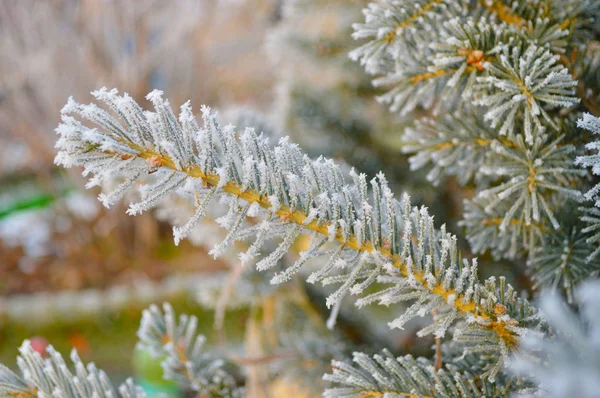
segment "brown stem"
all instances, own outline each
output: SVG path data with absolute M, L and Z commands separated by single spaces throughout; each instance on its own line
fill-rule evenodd
M 435 369 L 438 370 L 442 368 L 443 364 L 443 363 L 441 339 L 439 336 L 435 338 L 436 347 L 435 354 Z M 433 309 L 432 314 L 434 323 L 438 324 L 438 317 L 437 310 Z

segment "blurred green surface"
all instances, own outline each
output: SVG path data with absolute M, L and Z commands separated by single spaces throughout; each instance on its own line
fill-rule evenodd
M 45 339 L 64 355 L 68 356 L 72 348 L 76 347 L 84 363 L 93 362 L 100 368 L 106 371 L 115 383 L 120 383 L 128 377 L 133 377 L 149 391 L 169 393 L 170 396 L 178 396 L 177 391 L 170 383 L 162 381 L 161 374 L 160 361 L 152 358 L 148 354 L 135 349 L 137 339 L 136 334 L 141 316 L 141 311 L 148 306 L 133 302 L 132 305 L 118 312 L 106 313 L 85 316 L 72 320 L 57 319 L 51 324 L 39 325 L 33 320 L 28 324 L 13 323 L 5 320 L 0 322 L 0 362 L 15 369 L 18 349 L 24 339 L 28 339 L 38 336 Z M 198 331 L 206 336 L 209 347 L 216 341 L 213 328 L 214 312 L 199 306 L 189 294 L 183 294 L 168 298 L 177 314 L 186 313 L 198 316 Z M 245 308 L 228 312 L 225 318 L 225 326 L 230 344 L 234 346 L 241 341 L 248 312 Z

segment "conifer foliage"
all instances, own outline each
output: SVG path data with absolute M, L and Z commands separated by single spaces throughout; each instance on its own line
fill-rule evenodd
M 188 237 L 205 216 L 213 214 L 228 233 L 209 253 L 218 258 L 237 241 L 245 241 L 247 249 L 238 255 L 242 264 L 270 274 L 270 284 L 284 284 L 299 274 L 309 283 L 335 287 L 325 300 L 335 319 L 343 300 L 353 300 L 357 307 L 403 303 L 403 311 L 387 325 L 401 329 L 412 319 L 432 314 L 433 322 L 419 331 L 418 336 L 434 335 L 440 342 L 436 355 L 444 356 L 442 365 L 427 358 L 395 357 L 385 349 L 382 354 L 354 353 L 353 363 L 335 359 L 324 379 L 332 384 L 325 397 L 406 396 L 464 397 L 505 396 L 517 390 L 543 391 L 553 383 L 548 375 L 561 369 L 522 358 L 551 353 L 599 379 L 598 365 L 590 357 L 567 354 L 569 342 L 559 338 L 562 328 L 581 337 L 581 344 L 598 336 L 592 283 L 580 284 L 600 272 L 600 156 L 593 135 L 600 133 L 597 102 L 600 80 L 589 77 L 591 65 L 598 65 L 591 42 L 600 40 L 600 4 L 592 0 L 548 0 L 519 2 L 459 0 L 384 0 L 367 5 L 364 22 L 355 23 L 353 37 L 362 43 L 348 55 L 375 76 L 374 85 L 388 89 L 380 98 L 394 112 L 415 118 L 402 137 L 413 170 L 428 167 L 427 179 L 438 185 L 455 176 L 465 199 L 459 223 L 470 245 L 462 249 L 453 228 L 437 224 L 427 208 L 412 206 L 408 193 L 395 195 L 382 172 L 370 177 L 325 158 L 312 159 L 286 137 L 275 143 L 251 126 L 222 125 L 218 113 L 203 105 L 199 124 L 188 101 L 177 115 L 161 91 L 153 90 L 146 98 L 154 108 L 146 111 L 128 95 L 104 88 L 92 93 L 97 103 L 83 105 L 70 98 L 62 111 L 58 134 L 56 163 L 65 167 L 81 166 L 89 187 L 103 186 L 100 200 L 107 208 L 125 199 L 130 216 L 146 212 L 173 196 L 195 207 L 195 214 L 173 228 L 175 244 Z M 236 379 L 222 368 L 223 361 L 205 353 L 192 316 L 176 320 L 168 304 L 162 312 L 156 306 L 145 312 L 139 334 L 142 346 L 167 359 L 162 362 L 166 377 L 206 396 L 241 396 Z M 64 373 L 61 357 L 53 351 L 45 361 L 32 353 L 25 342 L 20 363 L 23 377 L 0 368 L 0 387 L 15 395 L 79 397 L 76 387 L 102 395 L 112 388 L 104 375 L 89 365 L 85 378 L 91 385 L 78 385 L 84 375 L 41 376 L 40 370 L 51 366 Z M 544 298 L 542 313 L 500 276 L 479 280 L 477 259 L 470 253 L 486 255 L 528 266 L 536 289 L 548 289 L 565 296 L 568 303 L 581 303 L 584 333 L 576 327 L 577 317 Z M 281 261 L 301 234 L 310 236 L 310 244 L 291 265 Z M 121 396 L 141 397 L 139 390 L 129 382 L 120 389 Z M 565 397 L 578 390 L 577 383 L 563 383 Z M 76 372 L 86 372 L 75 355 Z M 505 365 L 515 360 L 514 374 Z
M 59 134 L 57 162 L 66 166 L 84 165 L 84 174 L 93 173 L 92 183 L 119 174 L 124 180 L 111 191 L 101 195 L 100 199 L 108 206 L 124 195 L 143 176 L 152 173 L 153 180 L 138 186 L 138 199 L 129 205 L 128 214 L 149 210 L 168 194 L 201 199 L 196 213 L 185 225 L 175 227 L 175 240 L 183 238 L 206 209 L 210 200 L 219 196 L 229 204 L 229 210 L 221 224 L 229 230 L 227 237 L 210 252 L 217 257 L 234 240 L 251 240 L 249 250 L 241 256 L 245 263 L 258 256 L 261 248 L 270 238 L 279 237 L 281 241 L 275 250 L 257 258 L 256 269 L 263 271 L 271 270 L 284 255 L 301 232 L 311 236 L 311 245 L 292 266 L 271 276 L 271 284 L 285 283 L 310 260 L 325 256 L 322 266 L 307 277 L 308 282 L 340 286 L 327 299 L 327 307 L 336 307 L 347 295 L 359 296 L 359 306 L 374 302 L 385 304 L 403 301 L 412 303 L 403 314 L 389 323 L 391 328 L 401 328 L 412 318 L 438 310 L 444 319 L 426 332 L 443 336 L 448 328 L 463 319 L 453 332 L 462 336 L 467 346 L 485 344 L 487 350 L 502 354 L 489 375 L 497 373 L 503 359 L 513 350 L 524 327 L 538 327 L 540 322 L 534 309 L 501 280 L 498 285 L 493 278 L 481 284 L 477 276 L 477 261 L 464 259 L 457 247 L 456 238 L 442 226 L 438 229 L 426 208 L 412 207 L 406 194 L 401 201 L 396 199 L 381 174 L 367 182 L 366 176 L 350 170 L 348 178 L 333 161 L 320 158 L 313 161 L 285 138 L 275 146 L 249 128 L 237 136 L 233 126 L 221 126 L 215 113 L 203 106 L 203 127 L 196 125 L 188 105 L 183 106 L 178 121 L 168 103 L 156 91 L 148 95 L 155 108 L 154 112 L 144 111 L 126 95 L 121 97 L 115 92 L 103 89 L 93 94 L 121 115 L 121 123 L 97 105 L 81 105 L 70 100 L 63 110 L 63 123 L 56 129 Z M 390 287 L 364 295 L 364 291 L 377 281 Z M 72 114 L 105 129 L 104 134 L 79 122 Z M 246 217 L 262 218 L 261 223 L 246 225 Z
M 175 381 L 179 385 L 206 396 L 237 398 L 242 396 L 242 390 L 237 387 L 235 378 L 223 370 L 224 360 L 204 351 L 205 340 L 204 336 L 196 332 L 198 320 L 195 316 L 181 315 L 178 323 L 170 304 L 164 304 L 162 312 L 154 305 L 143 312 L 140 328 L 138 332 L 139 342 L 139 347 L 147 350 L 153 355 L 160 358 L 164 358 L 161 363 L 164 371 L 164 378 Z
M 577 210 L 577 204 L 596 197 L 598 185 L 589 188 L 588 172 L 579 166 L 590 167 L 596 175 L 594 155 L 581 156 L 583 140 L 589 150 L 597 149 L 584 132 L 568 133 L 575 124 L 593 133 L 599 130 L 595 117 L 586 112 L 598 112 L 595 102 L 598 87 L 589 65 L 595 65 L 597 50 L 592 43 L 597 37 L 599 5 L 592 1 L 505 2 L 501 1 L 426 1 L 409 2 L 389 0 L 370 4 L 364 12 L 366 22 L 354 24 L 354 38 L 367 41 L 350 54 L 365 67 L 367 72 L 376 76 L 374 84 L 389 88 L 380 100 L 391 104 L 391 110 L 405 114 L 419 107 L 429 109 L 429 116 L 406 129 L 404 151 L 410 155 L 412 169 L 431 168 L 427 178 L 437 184 L 449 176 L 457 176 L 459 183 L 475 191 L 474 197 L 466 199 L 461 222 L 474 253 L 492 252 L 494 256 L 516 260 L 526 256 L 537 284 L 562 289 L 569 294 L 576 282 L 600 269 L 600 264 L 595 258 L 598 236 L 581 241 L 582 231 L 591 232 L 595 226 L 571 225 L 575 219 L 589 220 L 590 210 Z M 557 239 L 556 234 L 572 234 L 570 228 L 576 228 L 575 237 Z M 446 113 L 459 113 L 455 116 L 438 116 Z M 561 255 L 548 254 L 560 250 Z
M 19 349 L 20 355 L 17 360 L 22 375 L 18 375 L 0 364 L 0 392 L 3 397 L 77 398 L 86 398 L 90 397 L 107 398 L 119 397 L 126 398 L 147 398 L 141 387 L 135 385 L 130 378 L 117 389 L 113 385 L 104 372 L 91 363 L 86 366 L 81 361 L 75 349 L 71 354 L 71 359 L 73 363 L 74 371 L 71 371 L 62 357 L 51 345 L 47 347 L 48 358 L 43 358 L 40 353 L 34 350 L 30 342 L 26 340 Z

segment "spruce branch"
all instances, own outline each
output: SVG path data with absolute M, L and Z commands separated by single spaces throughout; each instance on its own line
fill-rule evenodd
M 504 177 L 505 181 L 496 186 L 484 190 L 478 193 L 478 197 L 488 201 L 485 209 L 489 211 L 503 201 L 510 205 L 500 225 L 500 230 L 505 229 L 514 217 L 528 226 L 533 222 L 543 225 L 550 225 L 557 230 L 560 226 L 549 202 L 553 195 L 565 195 L 575 201 L 581 201 L 581 194 L 577 189 L 571 188 L 577 182 L 576 177 L 584 175 L 580 170 L 571 166 L 571 156 L 575 149 L 573 145 L 560 145 L 565 137 L 561 136 L 553 140 L 537 138 L 532 147 L 528 147 L 523 141 L 522 136 L 517 136 L 514 148 L 507 147 L 497 142 L 492 147 L 493 153 L 487 166 L 483 168 L 482 172 L 490 175 Z
M 138 335 L 140 348 L 148 350 L 154 357 L 166 357 L 161 362 L 164 372 L 163 378 L 174 381 L 183 387 L 195 391 L 204 396 L 230 398 L 242 397 L 244 391 L 237 387 L 235 379 L 223 369 L 224 361 L 204 351 L 205 337 L 196 332 L 198 320 L 195 316 L 180 315 L 178 323 L 171 305 L 164 303 L 162 311 L 154 305 L 143 312 Z
M 600 69 L 600 42 L 596 41 L 588 44 L 584 51 L 575 51 L 572 57 L 563 63 L 569 65 L 569 69 L 573 71 L 579 82 L 577 89 L 578 96 L 582 99 L 582 103 L 588 112 L 597 117 L 600 117 L 600 75 L 598 72 Z
M 129 379 L 116 389 L 105 373 L 92 363 L 84 365 L 81 361 L 75 349 L 70 356 L 74 366 L 74 372 L 69 369 L 62 356 L 52 346 L 48 346 L 46 350 L 49 356 L 45 359 L 33 349 L 29 341 L 25 340 L 19 349 L 20 353 L 17 363 L 22 375 L 17 374 L 0 364 L 0 395 L 4 397 L 72 398 L 87 398 L 91 397 L 106 398 L 146 398 L 146 395 L 141 388 L 133 383 L 132 379 Z
M 482 175 L 486 175 L 496 183 L 492 187 L 480 190 L 473 199 L 466 200 L 464 217 L 459 224 L 466 227 L 468 239 L 475 253 L 482 253 L 491 248 L 495 257 L 515 258 L 535 249 L 537 244 L 544 241 L 544 236 L 560 229 L 561 225 L 556 216 L 562 215 L 561 209 L 569 202 L 578 202 L 583 199 L 577 187 L 583 174 L 572 165 L 572 154 L 576 148 L 572 145 L 565 145 L 563 135 L 555 139 L 537 137 L 532 148 L 523 141 L 522 135 L 518 135 L 515 140 L 493 140 L 486 158 L 486 162 L 479 171 Z
M 577 85 L 566 68 L 558 63 L 559 56 L 551 53 L 550 48 L 560 53 L 564 50 L 566 31 L 542 18 L 534 24 L 502 24 L 482 18 L 474 5 L 459 6 L 457 1 L 431 16 L 427 12 L 417 20 L 426 27 L 425 33 L 417 33 L 409 29 L 401 29 L 394 33 L 393 45 L 382 36 L 383 26 L 393 25 L 401 17 L 409 5 L 391 1 L 371 5 L 365 11 L 366 23 L 354 25 L 356 39 L 370 38 L 370 41 L 350 53 L 350 57 L 366 65 L 367 72 L 382 75 L 372 83 L 392 86 L 391 90 L 379 99 L 391 104 L 391 110 L 405 114 L 419 105 L 436 110 L 441 106 L 451 108 L 474 96 L 476 103 L 487 108 L 486 118 L 494 128 L 500 125 L 500 135 L 511 134 L 517 121 L 523 120 L 526 139 L 530 144 L 537 130 L 545 130 L 539 118 L 556 129 L 556 125 L 547 111 L 553 107 L 569 107 L 578 102 L 572 88 Z M 526 20 L 508 13 L 511 9 L 498 1 L 484 4 L 514 22 Z M 521 29 L 521 25 L 528 25 L 531 29 Z M 436 100 L 441 96 L 445 101 Z
M 83 165 L 85 174 L 92 173 L 94 181 L 113 178 L 121 174 L 125 181 L 112 192 L 101 195 L 106 204 L 114 202 L 143 174 L 152 173 L 155 182 L 142 188 L 140 202 L 130 204 L 128 213 L 133 214 L 150 209 L 168 195 L 216 190 L 215 196 L 225 198 L 230 204 L 229 214 L 222 223 L 229 231 L 225 245 L 239 238 L 247 239 L 262 229 L 276 231 L 282 240 L 276 249 L 258 261 L 257 268 L 265 270 L 274 267 L 301 231 L 312 235 L 312 246 L 294 265 L 274 276 L 271 283 L 280 283 L 289 279 L 308 259 L 329 255 L 323 268 L 310 276 L 308 281 L 342 285 L 326 299 L 330 308 L 349 294 L 359 295 L 376 281 L 391 283 L 392 287 L 382 292 L 380 296 L 367 296 L 369 302 L 391 303 L 406 300 L 415 301 L 404 314 L 389 324 L 400 329 L 412 317 L 425 315 L 434 309 L 455 314 L 449 322 L 440 322 L 444 329 L 434 331 L 441 334 L 457 319 L 466 319 L 470 328 L 489 330 L 500 353 L 505 355 L 515 347 L 523 328 L 536 327 L 539 321 L 534 308 L 514 294 L 510 286 L 494 287 L 490 283 L 480 284 L 477 278 L 477 261 L 462 260 L 454 237 L 442 228 L 437 230 L 426 208 L 412 208 L 406 194 L 402 203 L 395 199 L 382 173 L 370 181 L 370 191 L 365 175 L 351 172 L 353 183 L 349 183 L 336 163 L 323 159 L 311 160 L 285 138 L 273 148 L 250 128 L 238 137 L 231 126 L 221 127 L 215 114 L 203 106 L 203 128 L 197 125 L 187 105 L 183 107 L 178 122 L 167 101 L 162 100 L 160 92 L 155 91 L 148 95 L 155 108 L 154 112 L 144 111 L 126 95 L 120 98 L 116 92 L 103 89 L 93 93 L 116 112 L 124 125 L 107 112 L 94 105 L 80 105 L 70 99 L 63 111 L 63 121 L 57 129 L 59 134 L 57 163 L 67 166 Z M 246 228 L 244 221 L 248 214 L 263 217 L 263 223 Z M 87 127 L 68 113 L 76 114 L 98 126 L 100 130 Z M 339 249 L 330 250 L 337 240 Z
M 586 200 L 594 201 L 594 207 L 584 208 L 580 209 L 582 213 L 581 220 L 588 225 L 581 230 L 586 236 L 586 243 L 590 244 L 594 250 L 588 255 L 587 259 L 590 263 L 596 261 L 600 252 L 600 247 L 597 246 L 600 241 L 600 183 L 598 183 L 583 194 Z M 575 164 L 591 169 L 592 175 L 600 175 L 600 141 L 595 141 L 586 144 L 585 148 L 590 151 L 598 151 L 598 154 L 584 155 L 578 156 L 575 161 Z M 577 121 L 577 126 L 592 132 L 594 134 L 600 134 L 600 119 L 589 114 L 584 114 L 582 118 Z
M 589 208 L 580 208 L 583 214 L 581 218 L 582 221 L 588 225 L 583 229 L 582 228 L 582 233 L 586 234 L 586 242 L 589 244 L 596 245 L 595 250 L 588 256 L 587 260 L 591 262 L 600 254 L 600 245 L 597 243 L 600 242 L 600 208 L 596 207 L 591 207 Z
M 421 0 L 410 2 L 397 2 L 386 0 L 381 4 L 371 3 L 363 11 L 366 20 L 364 24 L 357 23 L 353 25 L 354 30 L 353 39 L 373 38 L 372 40 L 350 53 L 350 57 L 355 60 L 359 60 L 369 73 L 379 73 L 383 64 L 380 57 L 385 56 L 388 51 L 398 45 L 404 38 L 403 34 L 406 29 L 411 31 L 426 26 L 432 21 L 428 19 L 439 19 L 439 13 L 446 14 L 449 6 L 457 3 L 445 0 Z
M 489 29 L 481 35 L 473 34 L 479 27 L 469 23 L 465 24 L 458 20 L 453 20 L 449 29 L 454 29 L 461 35 L 462 43 L 468 43 L 464 49 L 457 46 L 460 39 L 453 43 L 445 43 L 441 36 L 444 32 L 439 27 L 456 15 L 465 13 L 462 3 L 453 1 L 425 2 L 425 5 L 407 1 L 384 1 L 378 4 L 372 3 L 364 10 L 365 24 L 354 24 L 354 39 L 372 39 L 349 53 L 350 58 L 364 65 L 368 73 L 379 75 L 372 83 L 376 86 L 390 87 L 389 91 L 377 99 L 390 104 L 391 111 L 407 114 L 418 106 L 429 108 L 436 104 L 436 96 L 445 91 L 463 89 L 466 97 L 470 91 L 485 55 L 481 49 L 475 47 L 488 42 L 490 35 Z M 407 26 L 397 22 L 405 20 L 410 22 Z M 465 76 L 472 76 L 468 79 L 461 79 Z M 438 49 L 433 46 L 440 42 Z
M 594 101 L 589 98 L 591 85 L 587 81 L 593 73 L 578 73 L 578 63 L 574 62 L 578 57 L 579 52 L 593 41 L 597 39 L 600 28 L 597 22 L 600 17 L 600 4 L 592 0 L 549 0 L 537 2 L 514 2 L 509 5 L 501 0 L 492 2 L 482 1 L 481 3 L 491 11 L 501 20 L 507 24 L 516 28 L 526 42 L 550 49 L 554 55 L 559 57 L 561 63 L 568 69 L 574 80 L 580 79 L 577 85 L 577 95 L 588 110 L 598 116 L 598 108 Z
M 327 398 L 374 397 L 409 397 L 413 398 L 454 397 L 468 398 L 475 397 L 501 397 L 508 396 L 508 391 L 491 383 L 476 378 L 468 373 L 459 372 L 455 366 L 447 365 L 441 369 L 436 369 L 433 363 L 424 358 L 414 358 L 410 355 L 395 358 L 387 349 L 380 354 L 376 354 L 371 357 L 363 353 L 355 352 L 353 356 L 353 364 L 337 361 L 332 361 L 333 373 L 324 375 L 324 380 L 331 382 L 336 386 L 326 390 L 323 395 Z
M 539 38 L 535 31 L 541 32 L 540 26 L 548 33 L 559 30 L 565 31 L 571 43 L 563 44 L 560 51 L 564 51 L 568 47 L 574 48 L 593 39 L 599 30 L 597 18 L 600 14 L 600 5 L 593 0 L 548 0 L 532 2 L 528 1 L 516 2 L 510 2 L 503 0 L 480 0 L 480 4 L 489 10 L 501 21 L 513 27 L 522 31 L 533 39 Z
M 589 277 L 597 276 L 600 271 L 600 259 L 595 259 L 594 252 L 599 250 L 588 242 L 588 237 L 580 220 L 581 216 L 574 207 L 565 207 L 564 214 L 559 221 L 561 228 L 557 230 L 550 230 L 545 234 L 545 238 L 532 251 L 528 264 L 533 270 L 532 278 L 534 282 L 534 288 L 547 287 L 551 290 L 556 290 L 560 287 L 564 290 L 568 302 L 573 303 L 573 289 L 583 280 Z
M 483 96 L 477 100 L 478 104 L 485 106 L 490 109 L 485 115 L 486 120 L 491 121 L 491 128 L 500 127 L 499 135 L 510 134 L 514 132 L 517 116 L 522 115 L 525 139 L 531 146 L 537 133 L 545 128 L 540 119 L 556 130 L 558 126 L 551 118 L 543 104 L 555 107 L 569 107 L 578 103 L 579 99 L 575 97 L 573 88 L 578 84 L 572 78 L 567 69 L 558 63 L 559 57 L 553 55 L 545 48 L 530 43 L 526 48 L 519 45 L 503 46 L 503 50 L 498 58 L 498 62 L 485 62 L 485 69 L 489 72 L 489 76 L 478 77 L 479 89 L 489 89 L 493 87 L 490 94 Z
M 415 153 L 409 159 L 411 170 L 421 169 L 430 163 L 434 165 L 427 175 L 427 179 L 436 185 L 446 176 L 455 176 L 461 185 L 465 185 L 473 180 L 478 183 L 487 176 L 480 171 L 487 161 L 487 157 L 496 139 L 501 140 L 503 146 L 511 146 L 511 142 L 498 136 L 496 132 L 488 127 L 481 117 L 473 113 L 460 112 L 455 115 L 446 115 L 436 120 L 430 119 L 418 120 L 414 128 L 407 128 L 403 136 L 404 143 L 402 150 L 406 153 Z
M 585 36 L 592 38 L 600 8 L 588 1 L 566 1 L 515 2 L 497 1 L 465 2 L 462 6 L 454 5 L 453 12 L 437 11 L 435 16 L 425 15 L 417 22 L 427 27 L 427 33 L 416 33 L 409 28 L 399 31 L 393 42 L 382 51 L 366 54 L 364 50 L 381 38 L 372 34 L 374 27 L 393 23 L 407 2 L 401 0 L 369 5 L 364 24 L 355 24 L 355 38 L 371 40 L 349 55 L 362 63 L 381 66 L 366 71 L 380 75 L 373 83 L 391 85 L 391 90 L 380 99 L 391 104 L 391 110 L 404 114 L 420 106 L 431 111 L 431 120 L 418 121 L 415 127 L 404 131 L 405 152 L 415 154 L 410 159 L 413 170 L 433 163 L 428 179 L 437 185 L 445 176 L 457 176 L 463 185 L 473 181 L 477 195 L 465 205 L 467 210 L 460 224 L 466 226 L 470 243 L 476 254 L 492 249 L 494 256 L 514 258 L 528 254 L 544 241 L 544 236 L 560 228 L 556 218 L 567 204 L 581 200 L 580 187 L 583 174 L 570 164 L 576 139 L 557 138 L 565 123 L 565 115 L 578 111 L 580 100 L 591 110 L 590 91 L 581 87 L 590 80 L 578 69 L 585 58 L 576 56 L 579 50 L 587 54 Z M 441 110 L 461 109 L 458 117 L 438 116 Z M 483 111 L 488 126 L 482 126 L 478 115 Z
M 582 167 L 590 168 L 593 175 L 600 175 L 600 141 L 586 143 L 585 148 L 590 151 L 597 151 L 597 154 L 578 156 L 575 161 L 576 164 Z M 595 117 L 587 113 L 576 122 L 578 127 L 589 131 L 595 134 L 600 134 L 600 117 Z M 583 194 L 587 200 L 595 200 L 595 205 L 600 208 L 600 182 Z

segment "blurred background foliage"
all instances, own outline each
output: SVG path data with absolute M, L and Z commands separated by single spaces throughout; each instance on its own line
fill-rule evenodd
M 197 302 L 195 281 L 202 285 L 204 273 L 218 274 L 227 267 L 209 258 L 205 251 L 186 242 L 175 248 L 170 226 L 150 216 L 124 217 L 124 209 L 103 209 L 96 199 L 97 191 L 84 192 L 81 176 L 53 166 L 55 134 L 61 108 L 70 95 L 87 102 L 91 91 L 102 86 L 117 87 L 145 105 L 144 95 L 154 88 L 164 89 L 176 105 L 190 99 L 197 105 L 205 102 L 215 106 L 236 103 L 263 110 L 269 104 L 273 75 L 265 72 L 264 37 L 277 18 L 278 5 L 274 1 L 228 2 L 184 0 L 168 1 L 28 0 L 0 2 L 0 363 L 14 366 L 18 347 L 24 338 L 34 338 L 43 345 L 47 340 L 64 354 L 76 347 L 85 361 L 93 361 L 120 380 L 133 373 L 147 386 L 162 381 L 159 362 L 133 352 L 142 309 L 154 302 L 171 301 L 177 311 L 198 314 L 201 330 L 213 342 L 213 311 Z M 226 323 L 231 340 L 241 341 L 248 310 L 228 310 Z
M 319 376 L 328 371 L 331 355 L 343 355 L 365 344 L 373 351 L 385 346 L 400 353 L 430 353 L 432 340 L 412 338 L 421 325 L 411 324 L 407 331 L 389 331 L 386 324 L 397 310 L 380 307 L 358 311 L 342 307 L 334 334 L 323 327 L 329 315 L 323 300 L 326 292 L 297 281 L 280 288 L 267 288 L 269 276 L 239 267 L 235 253 L 217 262 L 206 254 L 219 231 L 216 225 L 203 224 L 204 235 L 175 247 L 170 224 L 148 214 L 129 218 L 122 208 L 103 209 L 96 199 L 98 190 L 85 191 L 78 171 L 59 169 L 53 165 L 55 133 L 61 107 L 71 95 L 84 104 L 92 99 L 89 92 L 103 86 L 116 87 L 146 107 L 145 94 L 155 88 L 162 89 L 176 108 L 190 98 L 196 111 L 202 103 L 220 110 L 225 120 L 241 127 L 252 126 L 275 137 L 289 135 L 311 154 L 333 157 L 372 176 L 382 169 L 397 192 L 409 191 L 417 202 L 428 204 L 441 224 L 460 212 L 462 193 L 452 179 L 434 189 L 420 172 L 408 172 L 408 161 L 401 151 L 400 133 L 411 120 L 401 120 L 375 101 L 377 93 L 360 67 L 348 59 L 347 52 L 355 46 L 350 36 L 352 22 L 361 20 L 365 0 L 135 0 L 23 0 L 0 2 L 0 362 L 13 366 L 21 340 L 34 337 L 42 349 L 48 340 L 63 354 L 76 347 L 85 362 L 94 361 L 119 381 L 131 374 L 150 391 L 164 391 L 175 397 L 185 395 L 161 380 L 157 361 L 134 349 L 141 310 L 150 304 L 170 300 L 176 311 L 192 313 L 200 317 L 200 329 L 216 347 L 227 347 L 227 352 L 273 359 L 248 364 L 241 360 L 252 396 L 320 396 Z M 524 289 L 520 270 L 488 267 L 482 258 L 482 278 L 492 274 L 512 275 L 510 282 Z M 278 355 L 282 347 L 299 355 Z M 307 244 L 300 239 L 296 244 L 296 254 Z M 328 345 L 329 338 L 342 346 Z

